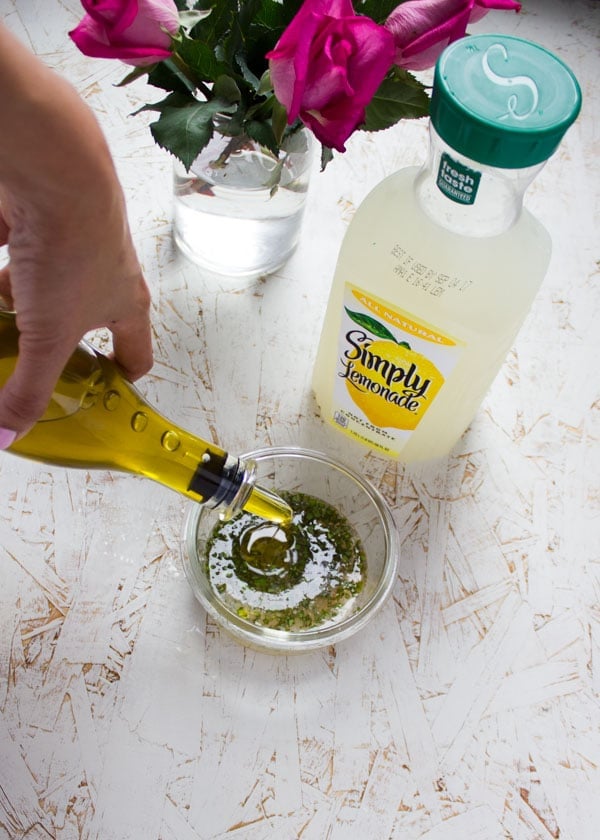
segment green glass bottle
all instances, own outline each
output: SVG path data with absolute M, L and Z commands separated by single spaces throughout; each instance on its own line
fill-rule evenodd
M 145 476 L 212 508 L 220 508 L 224 519 L 243 509 L 275 522 L 286 522 L 292 517 L 290 507 L 271 491 L 254 485 L 254 465 L 231 456 L 225 451 L 177 426 L 162 416 L 144 400 L 135 387 L 123 377 L 116 365 L 84 340 L 71 356 L 60 377 L 45 413 L 29 432 L 10 446 L 7 451 L 28 458 L 65 467 L 114 470 Z M 14 313 L 0 311 L 0 388 L 14 369 L 18 352 L 18 333 Z

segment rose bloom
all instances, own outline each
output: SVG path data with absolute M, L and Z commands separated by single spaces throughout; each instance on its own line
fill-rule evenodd
M 325 146 L 345 151 L 344 142 L 364 120 L 366 108 L 393 62 L 394 54 L 394 40 L 390 32 L 367 17 L 358 15 L 354 11 L 351 0 L 305 0 L 299 11 L 284 32 L 273 50 L 267 54 L 274 91 L 277 98 L 287 110 L 289 125 L 299 118 Z
M 439 55 L 448 44 L 464 36 L 468 23 L 478 21 L 491 9 L 520 11 L 521 4 L 512 0 L 408 0 L 395 9 L 385 22 L 385 27 L 393 34 L 396 47 L 395 63 L 402 68 L 410 70 L 422 70 L 433 66 Z
M 87 13 L 77 27 L 68 34 L 84 54 L 92 57 L 115 58 L 133 65 L 149 65 L 171 56 L 171 34 L 177 33 L 179 26 L 178 10 L 173 0 L 80 0 Z

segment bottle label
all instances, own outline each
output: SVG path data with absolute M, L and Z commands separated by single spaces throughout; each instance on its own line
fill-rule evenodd
M 424 416 L 460 357 L 465 344 L 437 328 L 347 282 L 345 288 L 335 376 L 333 422 L 344 432 L 363 443 L 392 456 L 398 455 Z
M 436 182 L 439 189 L 449 198 L 453 201 L 465 205 L 472 205 L 475 201 L 481 177 L 481 173 L 466 166 L 445 153 L 442 153 Z

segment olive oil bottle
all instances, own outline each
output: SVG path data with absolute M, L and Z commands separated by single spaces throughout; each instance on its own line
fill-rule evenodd
M 81 342 L 69 360 L 61 375 L 45 413 L 28 433 L 9 447 L 8 452 L 46 463 L 75 468 L 116 470 L 145 476 L 212 508 L 220 508 L 224 519 L 242 509 L 276 522 L 287 522 L 291 517 L 291 507 L 269 490 L 254 485 L 254 465 L 231 456 L 222 449 L 191 434 L 160 415 L 121 374 L 115 364 L 86 342 Z M 14 368 L 18 352 L 18 334 L 14 313 L 0 311 L 0 387 L 5 383 Z

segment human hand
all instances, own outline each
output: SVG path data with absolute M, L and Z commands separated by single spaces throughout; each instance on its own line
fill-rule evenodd
M 83 334 L 105 326 L 112 332 L 114 357 L 128 378 L 134 380 L 148 371 L 152 364 L 151 328 L 149 318 L 150 296 L 132 244 L 123 197 L 108 148 L 93 115 L 71 87 L 45 68 L 37 67 L 36 94 L 42 88 L 37 107 L 30 122 L 23 101 L 32 93 L 22 61 L 24 48 L 9 38 L 7 42 L 19 80 L 26 88 L 14 107 L 18 112 L 5 121 L 0 142 L 0 244 L 9 243 L 10 263 L 0 271 L 0 294 L 17 314 L 17 325 L 20 332 L 19 355 L 15 370 L 0 391 L 0 448 L 5 448 L 27 431 L 44 412 L 59 375 Z M 0 33 L 0 79 L 6 55 L 5 30 Z
M 0 447 L 10 445 L 17 434 L 23 434 L 44 412 L 59 375 L 82 336 L 92 329 L 106 327 L 112 332 L 114 357 L 127 377 L 134 380 L 148 371 L 153 364 L 149 312 L 150 297 L 129 236 L 123 210 L 116 194 L 113 208 L 106 208 L 103 202 L 94 201 L 84 217 L 80 208 L 65 207 L 61 213 L 37 219 L 35 211 L 21 206 L 22 213 L 14 213 L 10 200 L 2 199 L 8 221 L 0 215 L 0 243 L 7 241 L 10 246 L 10 263 L 0 273 L 0 293 L 8 305 L 16 310 L 20 335 L 18 360 L 13 374 L 0 391 L 0 430 Z

